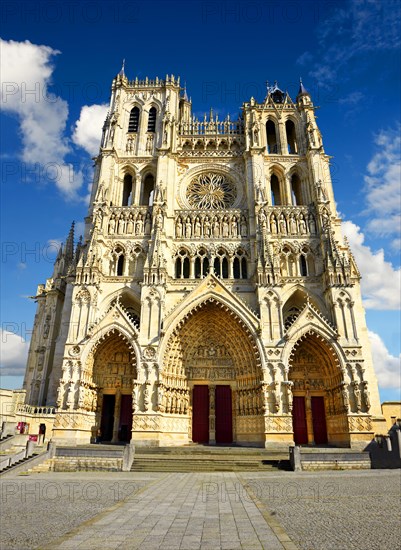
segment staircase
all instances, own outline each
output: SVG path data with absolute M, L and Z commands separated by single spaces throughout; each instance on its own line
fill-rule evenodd
M 254 471 L 266 472 L 281 469 L 290 469 L 288 453 L 281 451 L 268 451 L 264 449 L 247 447 L 218 447 L 194 445 L 179 447 L 168 447 L 140 448 L 136 450 L 134 460 L 130 471 L 137 472 L 221 472 Z

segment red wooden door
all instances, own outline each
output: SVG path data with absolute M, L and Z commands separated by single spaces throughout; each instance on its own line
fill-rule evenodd
M 314 435 L 314 440 L 316 444 L 324 444 L 328 442 L 327 435 L 327 431 L 325 414 L 324 397 L 317 396 L 311 398 L 312 416 L 313 427 Z
M 192 438 L 193 442 L 204 443 L 208 443 L 209 439 L 209 389 L 207 385 L 195 385 L 193 388 L 193 399 L 192 422 Z
M 121 408 L 120 412 L 119 433 L 119 441 L 129 442 L 131 438 L 132 422 L 132 395 L 131 394 L 127 395 L 121 395 Z
M 293 419 L 294 441 L 296 445 L 303 444 L 308 444 L 307 430 L 306 417 L 305 402 L 305 398 L 301 396 L 294 396 L 293 401 Z
M 232 402 L 231 387 L 228 385 L 217 385 L 215 389 L 215 431 L 216 443 L 232 443 L 233 438 L 232 433 Z
M 102 441 L 111 441 L 113 436 L 114 417 L 115 401 L 115 395 L 107 395 L 103 395 L 103 400 L 101 420 L 101 428 L 100 426 L 101 433 L 100 437 Z

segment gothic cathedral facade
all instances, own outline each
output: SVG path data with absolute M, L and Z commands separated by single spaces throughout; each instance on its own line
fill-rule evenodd
M 53 276 L 37 288 L 37 310 L 24 384 L 28 404 L 57 406 L 52 439 L 59 443 L 87 444 L 99 434 L 104 441 L 131 441 L 137 445 L 232 444 L 272 448 L 298 444 L 327 444 L 357 448 L 371 440 L 381 415 L 378 387 L 373 367 L 360 291 L 360 275 L 346 239 L 342 237 L 329 171 L 329 156 L 325 153 L 310 93 L 301 85 L 295 102 L 276 85 L 267 88 L 266 98 L 260 104 L 253 98 L 243 105 L 239 120 L 221 120 L 212 112 L 199 121 L 192 113 L 192 105 L 178 78 L 128 80 L 123 71 L 113 81 L 109 112 L 105 121 L 83 241 L 74 246 L 73 228 L 55 263 Z

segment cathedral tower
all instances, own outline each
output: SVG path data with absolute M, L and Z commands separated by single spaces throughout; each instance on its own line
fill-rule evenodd
M 341 224 L 335 205 L 329 167 L 310 94 L 301 83 L 295 102 L 276 85 L 268 87 L 265 100 L 244 102 L 239 120 L 220 119 L 212 112 L 197 120 L 179 78 L 128 80 L 123 71 L 113 80 L 109 112 L 105 121 L 83 241 L 73 250 L 73 231 L 58 258 L 52 278 L 37 291 L 38 308 L 25 381 L 29 403 L 58 406 L 53 435 L 54 441 L 88 443 L 100 429 L 104 441 L 133 441 L 138 445 L 172 445 L 189 443 L 231 443 L 271 447 L 288 446 L 291 442 L 359 447 L 370 441 L 381 412 L 376 378 L 374 374 L 360 290 L 360 275 L 346 240 L 341 236 Z

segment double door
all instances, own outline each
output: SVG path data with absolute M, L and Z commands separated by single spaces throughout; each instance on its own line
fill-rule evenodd
M 132 418 L 132 396 L 129 394 L 119 396 L 120 400 L 116 408 L 116 395 L 112 394 L 104 394 L 103 399 L 101 420 L 101 424 L 100 428 L 102 441 L 111 441 L 115 440 L 123 442 L 129 442 L 131 438 Z M 118 416 L 118 422 L 115 421 L 116 417 L 116 411 Z
M 324 444 L 328 443 L 325 411 L 324 400 L 324 396 L 312 396 L 310 414 L 313 433 L 313 440 L 315 444 Z M 293 421 L 294 441 L 296 445 L 308 444 L 308 417 L 306 405 L 306 400 L 304 396 L 295 396 L 293 399 Z
M 193 442 L 201 443 L 208 444 L 206 443 L 227 444 L 232 443 L 233 439 L 232 430 L 232 394 L 230 385 L 218 385 L 211 387 L 207 385 L 195 385 L 193 388 L 192 405 L 192 438 Z

